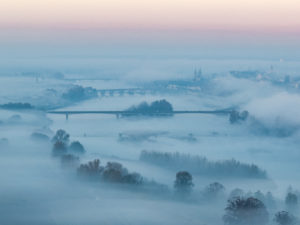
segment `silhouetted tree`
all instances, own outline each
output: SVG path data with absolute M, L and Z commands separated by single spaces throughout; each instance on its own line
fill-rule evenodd
M 225 187 L 221 184 L 217 182 L 215 182 L 210 184 L 205 188 L 204 193 L 204 197 L 207 198 L 214 198 L 221 197 L 221 195 L 224 195 L 225 189 Z
M 298 204 L 298 198 L 296 194 L 290 192 L 288 193 L 287 194 L 285 200 L 285 202 L 287 206 L 287 207 L 291 208 L 295 208 Z
M 276 202 L 274 198 L 272 193 L 269 191 L 265 196 L 265 204 L 266 204 L 268 208 L 276 208 Z
M 297 224 L 297 220 L 293 215 L 286 211 L 280 211 L 275 214 L 274 221 L 275 222 L 279 225 L 295 225 Z
M 164 99 L 162 100 L 160 100 L 152 102 L 150 106 L 150 110 L 155 113 L 171 113 L 173 112 L 173 108 L 171 104 L 167 101 Z
M 176 175 L 176 179 L 174 183 L 174 187 L 177 192 L 186 193 L 187 193 L 191 192 L 194 185 L 192 176 L 189 172 L 185 171 L 179 171 Z
M 81 164 L 80 166 L 77 170 L 78 175 L 85 177 L 96 178 L 100 178 L 101 176 L 102 170 L 103 172 L 103 167 L 100 166 L 100 160 L 98 159 L 94 159 L 96 160 L 91 161 L 86 164 Z
M 67 92 L 63 93 L 62 97 L 71 101 L 79 101 L 95 97 L 97 97 L 97 90 L 91 87 L 85 87 L 85 88 L 81 86 L 77 85 L 68 90 Z
M 143 102 L 141 103 L 137 106 L 133 106 L 126 110 L 124 111 L 128 112 L 121 115 L 125 116 L 133 116 L 137 115 L 152 116 L 172 116 L 173 114 L 173 108 L 171 104 L 167 101 L 164 99 L 162 100 L 160 100 L 152 102 L 150 105 L 146 102 Z
M 268 223 L 269 216 L 265 206 L 261 201 L 257 199 L 252 197 L 248 198 L 241 198 L 237 198 L 228 200 L 228 203 L 226 208 L 225 209 L 225 215 L 223 216 L 223 220 L 225 224 L 232 225 L 264 225 Z
M 254 193 L 254 197 L 265 203 L 265 197 L 263 193 L 259 190 Z
M 244 191 L 242 189 L 236 188 L 232 190 L 229 195 L 229 199 L 236 198 L 240 197 L 241 198 L 245 195 Z
M 135 173 L 130 173 L 124 176 L 123 175 L 122 182 L 125 183 L 130 184 L 139 185 L 144 183 L 144 180 L 142 176 L 138 173 L 134 172 Z
M 79 163 L 80 162 L 79 157 L 69 154 L 68 154 L 61 156 L 61 163 L 62 167 L 69 168 L 74 168 L 78 167 Z
M 103 172 L 103 177 L 106 181 L 113 182 L 117 182 L 121 183 L 123 181 L 123 177 L 126 175 L 128 175 L 128 173 L 127 169 L 122 166 L 123 165 L 117 162 L 107 162 L 107 164 L 104 169 Z
M 55 135 L 52 139 L 52 142 L 55 143 L 58 141 L 64 143 L 66 145 L 68 145 L 70 136 L 67 132 L 61 129 L 57 130 L 57 131 Z
M 74 153 L 84 153 L 85 151 L 85 150 L 82 144 L 78 141 L 75 141 L 71 143 L 69 147 L 69 150 Z
M 60 141 L 56 141 L 53 146 L 52 151 L 53 156 L 61 156 L 67 153 L 67 146 L 64 142 Z

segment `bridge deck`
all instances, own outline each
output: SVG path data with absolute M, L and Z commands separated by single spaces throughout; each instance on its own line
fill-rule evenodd
M 115 111 L 111 110 L 107 111 L 84 111 L 80 110 L 82 111 L 49 111 L 46 113 L 55 114 L 70 114 L 68 115 L 75 114 L 109 114 L 120 115 L 124 114 L 129 115 L 155 115 L 174 114 L 228 114 L 232 112 L 229 110 L 216 110 L 212 111 L 206 110 L 198 110 L 194 111 L 190 110 L 186 110 L 178 111 L 179 110 L 174 111 L 171 113 L 150 112 L 148 113 L 124 111 Z

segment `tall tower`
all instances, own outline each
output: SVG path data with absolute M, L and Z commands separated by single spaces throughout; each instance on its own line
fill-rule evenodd
M 194 81 L 200 81 L 202 77 L 202 69 L 200 68 L 199 70 L 195 69 L 194 72 Z

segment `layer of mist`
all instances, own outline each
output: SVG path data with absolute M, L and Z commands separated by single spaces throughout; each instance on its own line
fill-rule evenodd
M 48 64 L 41 59 L 36 61 L 23 61 L 16 69 L 8 63 L 0 72 L 0 224 L 7 225 L 28 224 L 32 225 L 77 224 L 145 225 L 172 224 L 214 224 L 237 225 L 298 224 L 300 210 L 298 201 L 300 197 L 299 152 L 300 125 L 298 115 L 300 75 L 298 61 L 217 60 L 184 59 L 168 57 L 157 59 L 119 58 L 106 58 L 65 59 L 61 61 L 52 58 Z M 36 62 L 42 62 L 38 68 Z

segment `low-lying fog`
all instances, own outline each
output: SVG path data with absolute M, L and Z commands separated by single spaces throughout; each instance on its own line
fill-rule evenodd
M 254 221 L 258 224 L 293 224 L 277 222 L 274 215 L 281 211 L 287 211 L 297 217 L 299 213 L 298 202 L 300 186 L 299 160 L 300 132 L 300 98 L 298 86 L 299 75 L 296 70 L 285 73 L 283 68 L 297 65 L 290 62 L 273 63 L 279 70 L 270 66 L 269 62 L 255 64 L 251 61 L 241 63 L 235 66 L 221 62 L 219 67 L 209 66 L 206 71 L 193 75 L 194 68 L 186 69 L 195 62 L 186 62 L 174 80 L 171 75 L 174 69 L 162 69 L 161 76 L 148 74 L 159 72 L 158 66 L 154 71 L 138 69 L 115 72 L 127 74 L 122 78 L 117 76 L 112 79 L 94 75 L 87 80 L 84 73 L 39 71 L 35 73 L 25 71 L 7 76 L 0 76 L 0 207 L 0 225 L 22 224 L 38 225 L 45 224 L 80 225 L 85 224 L 144 225 L 165 224 L 250 224 Z M 248 111 L 250 115 L 245 119 L 238 117 L 237 121 L 230 121 L 231 114 L 175 114 L 171 116 L 158 116 L 118 117 L 113 114 L 69 114 L 67 120 L 65 114 L 53 114 L 48 111 L 73 111 L 96 110 L 122 111 L 142 102 L 150 103 L 164 99 L 176 110 L 235 110 L 239 112 Z M 239 220 L 239 214 L 228 209 L 227 199 L 234 201 L 235 197 L 246 200 L 252 197 L 261 202 L 267 211 L 268 219 L 264 219 L 261 210 L 257 220 Z M 134 93 L 118 91 L 135 87 Z M 250 210 L 250 218 L 258 216 Z M 30 103 L 31 107 L 15 103 Z M 241 74 L 229 72 L 238 69 Z M 228 215 L 236 218 L 234 223 Z M 212 60 L 211 65 L 218 62 Z M 251 65 L 251 71 L 246 68 Z M 258 69 L 257 73 L 250 72 Z M 108 92 L 117 89 L 114 93 Z

